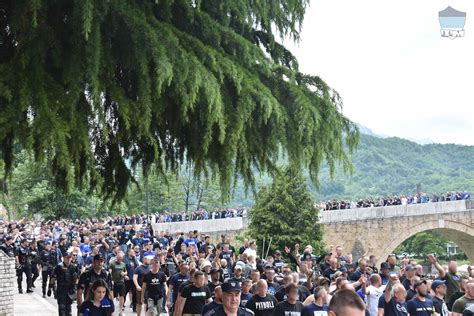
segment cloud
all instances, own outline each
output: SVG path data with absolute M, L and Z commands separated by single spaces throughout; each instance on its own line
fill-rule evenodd
M 302 40 L 299 44 L 287 43 L 298 59 L 302 71 L 319 75 L 342 95 L 344 102 L 344 113 L 353 120 L 370 128 L 378 133 L 407 138 L 427 138 L 444 143 L 460 143 L 474 145 L 474 105 L 474 90 L 472 86 L 474 79 L 474 1 L 452 1 L 448 4 L 458 10 L 467 12 L 465 37 L 452 40 L 440 36 L 438 12 L 446 8 L 446 1 L 374 1 L 339 1 L 320 0 L 312 1 L 303 25 Z

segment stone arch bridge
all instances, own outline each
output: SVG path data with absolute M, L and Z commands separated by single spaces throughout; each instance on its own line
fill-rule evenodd
M 320 223 L 324 225 L 324 240 L 327 245 L 341 245 L 345 252 L 351 252 L 356 259 L 366 254 L 373 254 L 382 261 L 404 241 L 415 234 L 425 231 L 434 231 L 439 233 L 457 244 L 466 254 L 469 260 L 474 264 L 474 201 L 451 201 L 433 203 L 341 210 L 326 211 L 321 212 Z M 224 219 L 167 223 L 160 223 L 153 225 L 156 230 L 168 230 L 172 233 L 179 230 L 184 232 L 195 230 L 209 234 L 215 238 L 222 233 L 237 234 L 245 229 L 247 225 L 247 218 L 230 218 Z

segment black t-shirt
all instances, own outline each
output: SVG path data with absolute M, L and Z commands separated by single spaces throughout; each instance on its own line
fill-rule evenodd
M 211 298 L 211 294 L 207 286 L 197 287 L 193 284 L 189 284 L 183 288 L 181 295 L 183 298 L 187 298 L 183 310 L 183 314 L 201 314 L 203 308 L 209 298 Z
M 304 307 L 302 303 L 298 301 L 294 304 L 290 304 L 286 299 L 285 301 L 278 303 L 274 311 L 273 316 L 301 316 L 301 312 L 303 308 Z
M 163 285 L 164 285 L 166 281 L 166 277 L 164 273 L 161 271 L 156 272 L 158 273 L 152 273 L 154 272 L 150 271 L 144 276 L 143 283 L 146 283 L 146 294 L 147 298 L 160 299 L 163 297 Z
M 440 316 L 449 316 L 449 312 L 447 306 L 447 305 L 444 300 L 434 296 L 433 299 L 433 305 L 436 313 L 440 314 Z
M 95 306 L 93 302 L 94 301 L 86 301 L 81 304 L 79 308 L 78 307 L 80 313 L 85 314 L 88 316 L 107 316 L 111 315 L 114 311 L 114 305 L 113 300 L 107 299 L 109 298 L 104 298 L 101 302 L 101 306 L 99 307 Z
M 430 299 L 425 299 L 425 301 L 421 301 L 416 297 L 411 300 L 407 302 L 407 309 L 408 313 L 412 316 L 432 316 L 433 314 L 433 303 Z
M 144 277 L 150 270 L 150 266 L 148 265 L 142 265 L 135 269 L 134 275 L 138 275 L 137 281 L 138 285 L 142 286 Z
M 260 297 L 260 296 L 256 294 L 247 302 L 246 307 L 247 308 L 251 310 L 255 313 L 255 316 L 272 316 L 275 308 L 278 303 L 274 296 L 268 294 L 264 297 Z
M 405 302 L 401 303 L 396 302 L 396 301 L 393 297 L 388 303 L 384 301 L 384 316 L 407 316 L 408 314 Z

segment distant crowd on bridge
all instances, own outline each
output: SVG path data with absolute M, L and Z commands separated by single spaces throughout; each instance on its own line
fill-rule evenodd
M 317 203 L 318 208 L 323 211 L 337 210 L 378 207 L 416 204 L 425 203 L 430 203 L 451 201 L 464 200 L 471 200 L 471 193 L 464 191 L 460 191 L 458 192 L 448 192 L 444 194 L 438 194 L 434 193 L 430 195 L 425 193 L 418 193 L 411 195 L 388 196 L 377 198 L 369 198 L 356 200 L 330 200 Z

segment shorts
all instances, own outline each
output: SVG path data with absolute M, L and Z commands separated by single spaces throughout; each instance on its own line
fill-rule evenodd
M 158 316 L 161 314 L 162 310 L 163 297 L 157 300 L 155 305 L 155 300 L 151 298 L 148 298 L 147 301 L 147 309 L 148 313 L 154 316 Z
M 124 283 L 114 283 L 113 288 L 113 292 L 114 298 L 119 297 L 125 297 L 126 294 L 125 285 Z
M 142 295 L 142 291 L 138 291 L 137 289 L 136 294 L 136 298 L 137 304 L 144 304 L 143 298 Z

